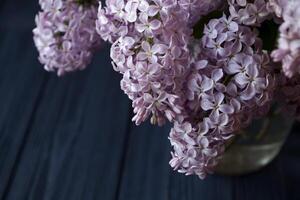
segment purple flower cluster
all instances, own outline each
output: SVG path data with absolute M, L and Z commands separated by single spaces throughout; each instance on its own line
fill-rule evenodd
M 287 5 L 289 0 L 269 0 L 268 4 L 267 5 L 268 9 L 272 12 L 274 12 L 277 17 L 282 17 L 282 13 L 285 6 L 286 5 Z
M 232 18 L 242 24 L 250 26 L 258 26 L 265 20 L 270 16 L 270 11 L 268 8 L 267 0 L 256 0 L 252 1 L 248 0 L 228 0 L 230 14 L 231 14 Z
M 188 13 L 189 13 L 188 23 L 192 26 L 193 25 L 203 16 L 205 16 L 211 12 L 216 10 L 220 8 L 224 5 L 224 0 L 180 0 L 178 2 L 181 7 L 182 8 Z
M 273 60 L 277 62 L 282 61 L 282 67 L 284 72 L 287 77 L 291 77 L 300 72 L 300 25 L 298 22 L 300 18 L 300 1 L 289 1 L 285 7 L 282 16 L 284 21 L 279 28 L 280 32 L 280 36 L 278 40 L 278 49 L 274 50 L 272 53 Z
M 47 71 L 56 71 L 59 76 L 64 74 L 64 73 L 76 70 L 82 70 L 90 63 L 94 50 L 99 47 L 101 40 L 95 29 L 95 22 L 97 15 L 97 3 L 88 0 L 84 1 L 68 0 L 40 0 L 40 4 L 43 11 L 38 14 L 36 18 L 36 23 L 37 27 L 33 30 L 35 44 L 39 52 L 39 59 Z
M 176 170 L 187 175 L 195 174 L 202 178 L 212 172 L 230 139 L 241 129 L 247 127 L 254 118 L 262 117 L 267 114 L 272 103 L 276 100 L 285 108 L 300 117 L 300 74 L 300 29 L 300 1 L 276 0 L 115 0 L 106 0 L 105 5 L 89 0 L 39 0 L 42 10 L 36 18 L 37 27 L 33 30 L 34 40 L 40 54 L 39 58 L 47 71 L 56 71 L 59 76 L 67 72 L 85 68 L 91 60 L 94 51 L 100 44 L 100 38 L 112 43 L 110 55 L 114 69 L 122 74 L 121 87 L 132 101 L 134 115 L 133 120 L 138 125 L 149 118 L 153 124 L 163 125 L 167 121 L 175 124 L 170 132 L 169 139 L 174 149 L 170 165 Z M 262 49 L 263 41 L 258 38 L 258 31 L 264 20 L 273 20 L 277 23 L 282 23 L 280 29 L 279 48 L 272 53 L 273 61 L 282 61 L 284 73 L 276 69 L 276 65 L 270 61 L 268 52 Z M 194 38 L 193 34 L 201 21 L 210 20 L 203 28 L 201 39 Z M 223 17 L 210 19 L 217 13 L 212 11 L 224 11 Z
M 189 68 L 189 51 L 187 46 L 192 29 L 188 28 L 189 15 L 177 0 L 170 0 L 166 1 L 158 0 L 149 1 L 143 0 L 113 0 L 115 1 L 108 0 L 105 8 L 100 8 L 98 13 L 97 30 L 103 39 L 113 42 L 111 49 L 111 56 L 115 70 L 123 74 L 123 78 L 121 82 L 121 87 L 133 102 L 133 106 L 135 115 L 133 119 L 137 125 L 151 116 L 151 123 L 162 125 L 167 120 L 172 121 L 181 116 L 183 100 L 184 100 L 182 88 L 185 76 Z
M 98 12 L 98 18 L 96 25 L 97 30 L 103 39 L 112 43 L 120 37 L 123 37 L 127 35 L 135 36 L 137 32 L 143 35 L 143 29 L 137 30 L 135 24 L 138 23 L 145 25 L 146 19 L 155 19 L 152 24 L 160 20 L 161 26 L 156 28 L 160 30 L 163 30 L 170 27 L 175 30 L 176 26 L 181 26 L 181 30 L 186 28 L 187 24 L 191 26 L 201 17 L 218 8 L 223 4 L 222 0 L 180 0 L 106 0 L 106 5 L 104 6 L 100 4 Z M 153 30 L 154 26 L 146 28 Z M 171 31 L 166 30 L 169 35 Z M 179 18 L 179 22 L 175 20 Z M 152 37 L 156 37 L 155 33 Z M 158 33 L 158 30 L 153 32 Z M 178 25 L 179 23 L 183 24 Z
M 106 0 L 106 6 L 100 5 L 96 25 L 97 31 L 103 39 L 112 43 L 111 52 L 112 63 L 115 70 L 123 74 L 121 87 L 133 102 L 133 106 L 135 115 L 133 119 L 138 125 L 151 116 L 151 123 L 162 125 L 167 119 L 175 124 L 169 138 L 174 149 L 170 165 L 176 170 L 187 175 L 196 174 L 201 178 L 212 171 L 224 149 L 226 143 L 239 129 L 248 125 L 254 117 L 258 117 L 267 114 L 275 87 L 275 80 L 272 69 L 269 65 L 269 55 L 261 49 L 261 42 L 255 31 L 245 25 L 257 26 L 271 14 L 267 9 L 265 1 L 255 1 L 251 3 L 240 1 L 229 1 L 231 16 L 218 19 L 212 19 L 204 28 L 204 36 L 197 42 L 192 36 L 192 25 L 204 15 L 222 6 L 222 2 L 177 0 Z M 239 15 L 246 15 L 242 20 Z
M 233 133 L 250 124 L 253 118 L 266 114 L 270 105 L 275 87 L 275 80 L 269 63 L 268 54 L 260 49 L 261 42 L 250 28 L 241 25 L 229 18 L 224 16 L 219 19 L 212 19 L 207 25 L 204 30 L 204 35 L 201 40 L 200 47 L 200 52 L 191 68 L 190 74 L 187 79 L 186 92 L 187 99 L 185 107 L 187 115 L 182 122 L 176 122 L 170 134 L 170 140 L 174 150 L 170 163 L 172 167 L 187 175 L 196 174 L 201 178 L 211 171 L 217 163 L 218 157 L 222 154 L 226 141 L 233 136 Z

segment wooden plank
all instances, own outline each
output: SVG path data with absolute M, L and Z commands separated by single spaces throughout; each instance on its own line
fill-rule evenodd
M 127 98 L 120 90 L 119 82 L 121 77 L 111 69 L 108 49 L 100 52 L 90 68 L 84 72 L 71 74 L 59 80 L 54 74 L 45 73 L 37 62 L 36 51 L 32 43 L 31 30 L 10 35 L 12 33 L 6 35 L 7 44 L 0 49 L 8 49 L 0 58 L 0 63 L 6 63 L 1 74 L 2 81 L 0 86 L 1 100 L 0 127 L 1 133 L 0 144 L 0 199 L 80 199 L 84 197 L 91 199 L 100 195 L 103 199 L 115 199 L 117 187 L 119 180 L 120 168 L 126 143 L 128 124 L 131 107 Z
M 0 178 L 1 182 L 0 187 L 0 196 L 4 196 L 9 187 L 11 178 L 14 176 L 14 172 L 17 165 L 17 160 L 19 157 L 23 146 L 23 142 L 26 137 L 26 130 L 31 121 L 35 109 L 35 105 L 38 101 L 45 78 L 44 73 L 36 77 L 36 73 L 30 73 L 26 76 L 23 74 L 32 70 L 21 67 L 28 62 L 28 58 L 29 50 L 25 43 L 23 43 L 22 37 L 18 37 L 14 32 L 8 32 L 4 37 L 6 46 L 2 46 L 0 49 L 4 49 L 5 53 L 1 53 L 0 64 L 1 62 L 1 77 L 0 92 L 1 96 L 0 101 L 0 129 L 1 133 L 0 140 L 0 158 L 1 162 L 0 169 Z M 36 84 L 27 85 L 22 83 L 34 83 Z M 19 62 L 18 65 L 15 65 L 17 58 Z M 22 42 L 24 45 L 22 49 L 21 46 Z M 19 48 L 19 52 L 15 50 Z
M 168 139 L 167 139 L 169 131 L 169 125 L 161 128 L 153 126 L 148 123 L 145 123 L 138 127 L 132 124 L 129 142 L 123 171 L 121 181 L 118 200 L 128 200 L 126 199 L 134 200 L 140 199 L 147 200 L 168 200 L 168 194 L 169 174 L 170 168 L 168 164 L 170 156 L 170 147 Z

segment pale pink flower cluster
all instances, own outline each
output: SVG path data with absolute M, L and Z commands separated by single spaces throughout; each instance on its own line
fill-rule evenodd
M 84 69 L 90 62 L 94 51 L 99 47 L 101 40 L 95 29 L 95 22 L 97 15 L 97 3 L 90 1 L 80 4 L 75 0 L 39 0 L 43 11 L 36 16 L 36 23 L 37 27 L 33 30 L 35 44 L 39 52 L 39 59 L 47 71 L 56 71 L 58 75 L 62 75 L 67 72 Z
M 224 16 L 219 19 L 212 19 L 207 25 L 204 30 L 204 35 L 201 40 L 200 48 L 200 52 L 193 65 L 187 80 L 185 95 L 188 99 L 185 107 L 187 115 L 182 122 L 176 122 L 174 127 L 171 131 L 170 138 L 171 143 L 174 148 L 170 165 L 185 175 L 196 174 L 201 178 L 211 171 L 217 163 L 218 156 L 222 154 L 226 141 L 233 136 L 232 134 L 244 127 L 248 126 L 254 117 L 262 116 L 267 113 L 270 105 L 275 87 L 275 79 L 273 75 L 272 69 L 269 65 L 268 54 L 260 49 L 260 41 L 251 29 L 237 23 L 230 18 Z
M 289 1 L 285 7 L 282 15 L 284 22 L 280 26 L 279 31 L 280 29 L 280 36 L 278 42 L 278 48 L 272 52 L 272 56 L 275 62 L 282 62 L 282 67 L 284 72 L 287 77 L 291 77 L 295 75 L 300 73 L 300 25 L 299 21 L 300 17 L 300 1 Z

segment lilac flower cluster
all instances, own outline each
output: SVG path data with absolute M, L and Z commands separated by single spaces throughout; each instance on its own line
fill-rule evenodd
M 162 125 L 166 120 L 173 121 L 182 111 L 182 83 L 185 75 L 189 67 L 189 52 L 187 47 L 187 43 L 191 34 L 191 29 L 187 26 L 189 16 L 177 1 L 170 0 L 166 1 L 157 0 L 151 1 L 142 0 L 138 1 L 134 0 L 119 0 L 111 1 L 106 1 L 106 8 L 99 8 L 97 24 L 97 30 L 103 39 L 113 42 L 111 49 L 111 56 L 115 70 L 123 74 L 123 78 L 121 82 L 121 87 L 133 102 L 133 106 L 135 115 L 133 119 L 137 125 L 151 116 L 151 123 Z
M 262 117 L 267 114 L 274 99 L 281 102 L 283 108 L 287 108 L 300 118 L 300 74 L 300 31 L 300 24 L 296 23 L 300 16 L 300 1 L 276 0 L 115 0 L 106 0 L 105 5 L 89 0 L 39 0 L 42 10 L 36 18 L 37 27 L 33 30 L 35 43 L 40 53 L 39 59 L 47 71 L 56 71 L 59 76 L 67 72 L 85 68 L 91 60 L 94 51 L 100 44 L 100 38 L 112 43 L 110 55 L 114 69 L 122 74 L 121 87 L 132 101 L 135 123 L 139 124 L 149 118 L 153 124 L 163 125 L 167 120 L 175 124 L 170 132 L 169 140 L 174 149 L 170 165 L 176 170 L 187 175 L 195 174 L 202 178 L 213 171 L 228 142 L 239 130 L 248 126 L 254 118 Z M 269 53 L 261 48 L 263 43 L 258 36 L 258 30 L 264 21 L 272 19 L 281 24 L 279 46 L 272 54 L 273 61 L 282 61 L 284 75 L 269 58 Z M 200 41 L 193 37 L 193 30 L 203 17 L 217 10 L 224 11 L 223 17 L 209 20 L 204 29 Z M 98 13 L 96 8 L 99 4 Z
M 280 36 L 278 42 L 278 49 L 274 50 L 272 53 L 273 60 L 277 62 L 282 61 L 282 67 L 284 72 L 287 77 L 291 77 L 300 72 L 300 25 L 298 22 L 300 18 L 300 1 L 289 1 L 285 7 L 282 16 L 284 21 L 281 25 L 279 31 L 280 29 Z
M 277 17 L 282 17 L 282 13 L 285 6 L 286 5 L 287 5 L 289 0 L 269 0 L 268 4 L 267 5 L 268 9 L 272 12 L 274 12 Z
M 267 0 L 256 0 L 252 1 L 248 0 L 228 0 L 229 8 L 230 13 L 234 20 L 237 20 L 239 23 L 250 26 L 258 26 L 270 16 L 270 11 L 268 8 Z
M 261 42 L 258 38 L 256 32 L 244 25 L 258 26 L 269 14 L 265 1 L 256 1 L 252 3 L 230 1 L 231 16 L 218 19 L 212 19 L 204 29 L 204 35 L 198 45 L 191 47 L 195 40 L 192 36 L 192 25 L 204 15 L 222 5 L 221 1 L 215 1 L 214 5 L 208 1 L 192 1 L 170 0 L 166 1 L 156 0 L 111 0 L 106 2 L 106 7 L 100 5 L 96 25 L 97 30 L 103 39 L 112 43 L 111 53 L 114 69 L 124 75 L 120 86 L 133 102 L 135 116 L 133 120 L 138 124 L 144 121 L 151 115 L 151 123 L 163 124 L 167 119 L 175 124 L 170 133 L 170 140 L 174 150 L 170 163 L 173 168 L 188 175 L 196 174 L 201 178 L 212 171 L 224 149 L 225 144 L 239 129 L 248 125 L 254 117 L 262 116 L 268 111 L 275 86 L 275 81 L 272 69 L 269 65 L 268 54 L 261 50 Z M 256 9 L 263 9 L 266 13 L 259 16 Z M 247 17 L 241 21 L 240 13 L 247 13 Z
M 174 150 L 170 163 L 173 168 L 186 175 L 197 174 L 200 178 L 204 178 L 207 173 L 211 172 L 214 167 L 217 163 L 218 158 L 223 152 L 226 141 L 232 137 L 233 133 L 244 127 L 249 125 L 253 118 L 266 114 L 271 102 L 275 85 L 275 81 L 271 67 L 268 66 L 269 63 L 268 54 L 260 49 L 260 41 L 254 32 L 249 28 L 241 25 L 229 18 L 224 16 L 219 19 L 212 19 L 204 29 L 204 35 L 201 40 L 200 47 L 200 52 L 193 65 L 187 80 L 186 91 L 187 100 L 185 108 L 187 115 L 182 122 L 176 122 L 170 134 L 170 140 Z
M 140 30 L 136 30 L 135 24 L 139 21 L 145 25 L 146 15 L 148 20 L 157 19 L 152 22 L 151 26 L 158 22 L 158 19 L 161 23 L 162 27 L 155 27 L 163 30 L 170 27 L 175 30 L 176 27 L 171 26 L 181 24 L 181 29 L 187 28 L 187 24 L 191 26 L 201 17 L 218 8 L 223 4 L 223 0 L 200 0 L 202 1 L 196 0 L 106 0 L 106 5 L 104 6 L 100 4 L 98 12 L 98 19 L 96 23 L 96 29 L 103 39 L 112 43 L 120 37 L 124 37 L 126 35 L 136 35 L 136 33 L 143 34 Z M 154 26 L 149 28 L 153 30 Z M 165 30 L 170 34 L 171 30 L 169 31 Z M 180 19 L 177 23 L 176 19 Z M 156 37 L 155 33 L 152 37 Z M 159 31 L 153 31 L 157 33 Z
M 64 74 L 64 73 L 76 70 L 82 70 L 90 63 L 94 50 L 99 47 L 101 40 L 95 29 L 95 22 L 97 15 L 97 3 L 92 1 L 60 0 L 40 0 L 40 4 L 43 11 L 36 16 L 36 23 L 37 27 L 33 30 L 35 44 L 39 52 L 39 59 L 47 71 L 56 71 L 59 76 Z
M 224 5 L 224 0 L 180 0 L 178 2 L 181 7 L 182 8 L 186 11 L 185 12 L 189 13 L 188 23 L 192 26 L 203 16 L 205 16 L 211 12 L 216 10 L 220 8 Z

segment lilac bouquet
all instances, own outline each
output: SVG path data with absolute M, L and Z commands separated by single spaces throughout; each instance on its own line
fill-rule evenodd
M 224 151 L 226 144 L 239 130 L 248 126 L 254 119 L 265 117 L 273 104 L 277 104 L 297 117 L 300 113 L 300 22 L 300 0 L 183 0 L 106 0 L 105 4 L 92 0 L 39 0 L 42 10 L 36 17 L 37 27 L 33 30 L 35 43 L 39 52 L 40 61 L 48 71 L 54 71 L 61 75 L 71 71 L 84 69 L 90 62 L 93 55 L 104 40 L 111 43 L 111 55 L 113 69 L 124 75 L 120 86 L 132 101 L 134 114 L 133 121 L 138 125 L 148 119 L 154 124 L 161 125 L 170 121 L 173 125 L 169 137 L 173 150 L 170 165 L 179 172 L 188 175 L 196 174 L 202 179 L 213 171 Z

